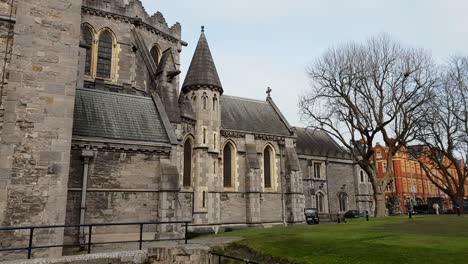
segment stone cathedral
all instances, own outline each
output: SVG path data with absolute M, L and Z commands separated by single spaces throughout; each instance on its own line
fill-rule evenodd
M 1 54 L 5 62 L 0 72 L 2 76 L 0 110 L 0 226 L 168 221 L 190 221 L 192 231 L 209 232 L 235 226 L 265 226 L 304 223 L 303 209 L 311 207 L 317 208 L 325 219 L 341 214 L 350 209 L 372 210 L 371 184 L 353 161 L 325 132 L 292 127 L 275 104 L 269 89 L 265 101 L 236 97 L 236 87 L 224 87 L 207 40 L 208 33 L 202 28 L 195 51 L 184 80 L 180 79 L 180 55 L 187 43 L 182 40 L 180 23 L 168 26 L 161 12 L 149 16 L 139 0 L 16 0 L 0 2 Z M 78 229 L 52 230 L 36 238 L 46 244 L 68 243 L 81 239 L 83 235 Z M 181 235 L 180 225 L 167 224 L 144 229 L 146 238 L 173 238 Z M 138 234 L 137 228 L 115 227 L 98 231 L 95 237 L 104 241 L 108 237 Z M 22 234 L 12 232 L 2 235 L 2 246 L 10 247 L 21 241 Z M 48 254 L 60 254 L 60 249 L 49 249 Z

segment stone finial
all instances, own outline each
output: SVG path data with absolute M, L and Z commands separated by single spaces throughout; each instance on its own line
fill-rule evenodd
M 201 32 L 205 32 L 205 26 L 203 24 L 201 27 Z
M 269 99 L 271 96 L 272 89 L 269 87 L 267 87 L 267 92 L 266 90 L 267 96 Z

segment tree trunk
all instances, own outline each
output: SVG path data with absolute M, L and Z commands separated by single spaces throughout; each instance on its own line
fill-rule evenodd
M 454 201 L 457 206 L 458 204 L 458 208 L 459 208 L 456 213 L 460 216 L 462 214 L 464 214 L 463 197 L 464 196 L 458 196 L 456 199 L 456 201 Z
M 375 206 L 375 216 L 378 217 L 384 217 L 387 215 L 386 212 L 386 208 L 385 193 L 380 193 L 374 192 Z

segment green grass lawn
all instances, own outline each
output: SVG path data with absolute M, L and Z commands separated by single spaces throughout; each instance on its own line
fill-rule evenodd
M 392 217 L 372 219 L 368 222 L 362 219 L 356 219 L 344 224 L 301 225 L 288 227 L 280 227 L 265 229 L 251 229 L 221 234 L 223 236 L 240 236 L 245 239 L 235 243 L 226 250 L 234 255 L 237 249 L 247 250 L 258 255 L 270 256 L 287 260 L 293 263 L 311 263 L 315 264 L 324 263 L 370 263 L 374 264 L 383 263 L 428 263 L 432 264 L 441 263 L 468 263 L 468 215 L 459 217 L 448 215 L 441 216 L 416 216 L 410 220 L 406 217 Z

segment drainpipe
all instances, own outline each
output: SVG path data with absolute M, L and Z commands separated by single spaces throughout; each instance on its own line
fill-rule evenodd
M 283 162 L 284 144 L 285 144 L 283 140 L 282 139 L 279 143 L 280 151 L 280 169 L 281 187 L 281 191 L 282 209 L 282 216 L 283 226 L 286 226 L 285 206 L 285 202 L 284 185 L 284 174 L 285 174 Z
M 83 159 L 83 174 L 82 187 L 81 194 L 80 215 L 80 220 L 79 224 L 81 225 L 85 224 L 86 199 L 87 193 L 87 186 L 88 178 L 89 164 L 90 160 L 94 157 L 94 152 L 88 148 L 84 150 L 83 150 L 81 154 L 81 156 Z M 84 227 L 80 227 L 80 233 L 81 243 L 85 243 L 85 238 Z

